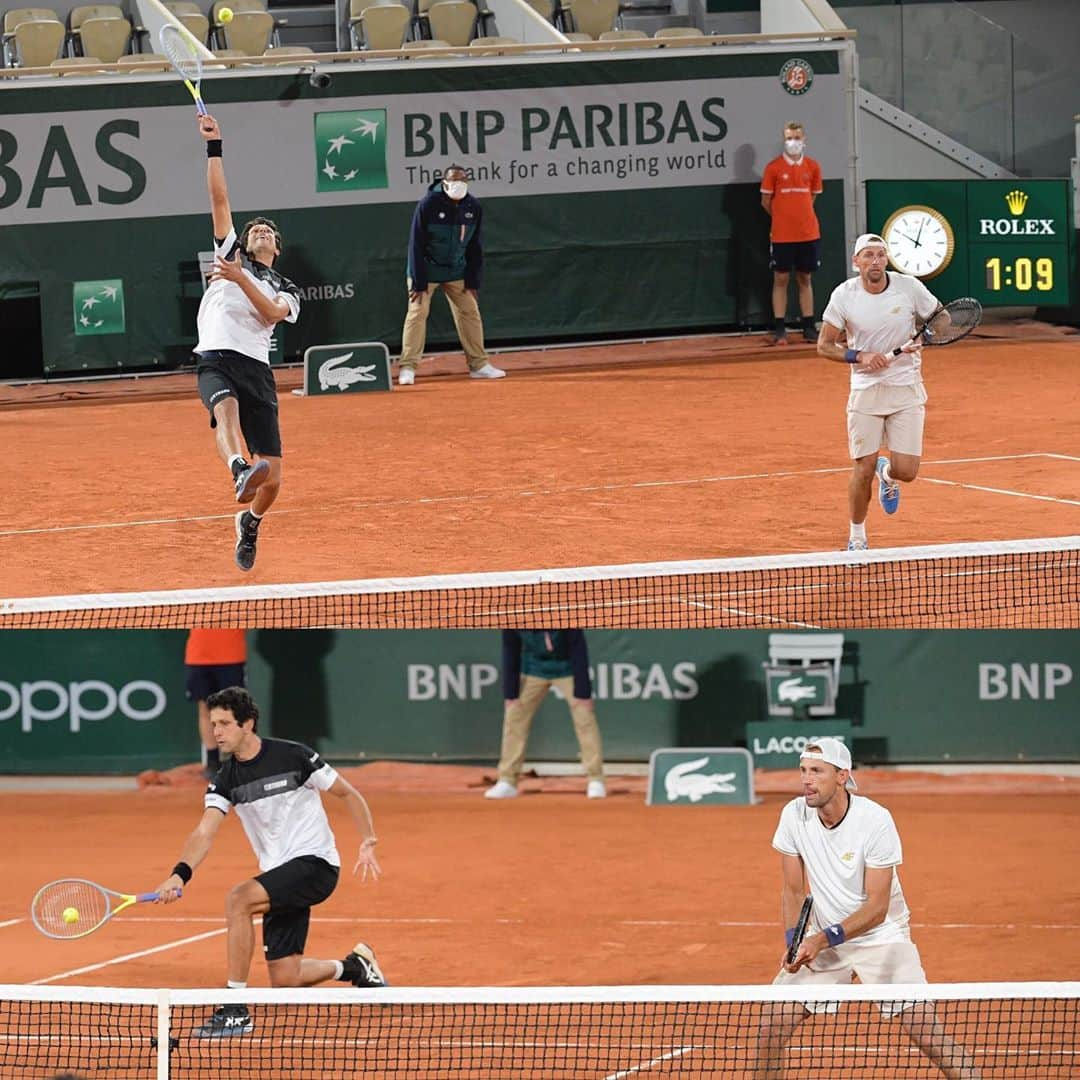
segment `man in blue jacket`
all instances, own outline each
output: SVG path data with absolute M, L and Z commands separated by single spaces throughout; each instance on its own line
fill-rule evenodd
M 594 709 L 587 647 L 582 630 L 502 631 L 503 679 L 505 710 L 498 782 L 485 792 L 485 798 L 499 799 L 516 797 L 518 779 L 524 761 L 527 741 L 533 716 L 553 686 L 558 688 L 569 706 L 588 781 L 586 793 L 589 798 L 603 798 L 606 794 L 604 779 L 601 738 Z
M 433 293 L 441 287 L 447 297 L 459 339 L 466 357 L 471 378 L 500 379 L 507 373 L 490 363 L 484 347 L 483 328 L 477 300 L 483 261 L 481 233 L 482 211 L 478 200 L 468 193 L 465 169 L 451 164 L 418 203 L 412 219 L 407 268 L 408 309 L 403 331 L 403 345 L 398 380 L 400 385 L 412 385 L 425 345 L 427 322 Z

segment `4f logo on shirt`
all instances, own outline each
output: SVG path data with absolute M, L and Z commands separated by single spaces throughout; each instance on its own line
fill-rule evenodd
M 76 336 L 125 333 L 125 319 L 123 283 L 120 279 L 75 282 L 72 288 L 74 331 Z
M 387 188 L 386 146 L 387 120 L 385 108 L 315 113 L 315 164 L 318 193 Z

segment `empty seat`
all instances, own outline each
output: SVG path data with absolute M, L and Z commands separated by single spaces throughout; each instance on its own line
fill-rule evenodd
M 210 21 L 197 4 L 188 0 L 175 0 L 175 2 L 168 2 L 164 5 L 176 18 L 200 43 L 206 44 L 208 40 Z
M 60 57 L 66 37 L 66 29 L 58 20 L 30 19 L 16 24 L 11 32 L 10 47 L 6 33 L 4 50 L 7 66 L 36 67 L 47 66 Z
M 591 40 L 597 40 L 600 34 L 614 29 L 618 13 L 618 0 L 574 0 L 571 10 L 575 32 L 588 34 Z
M 114 4 L 90 4 L 77 6 L 71 9 L 68 16 L 68 54 L 73 57 L 87 54 L 81 43 L 81 26 L 87 20 L 93 18 L 115 18 L 126 19 L 121 6 Z
M 406 41 L 402 44 L 401 49 L 407 51 L 422 51 L 435 48 L 451 48 L 450 43 L 441 40 L 433 39 L 421 39 Z
M 170 70 L 171 65 L 167 57 L 162 54 L 154 53 L 141 53 L 120 56 L 117 61 L 118 66 L 128 72 L 143 73 L 152 73 Z
M 474 35 L 477 19 L 477 7 L 469 0 L 434 0 L 428 11 L 429 22 L 433 38 L 445 41 L 454 46 L 464 46 L 470 43 Z
M 274 19 L 267 11 L 243 11 L 234 13 L 233 19 L 223 27 L 222 35 L 226 48 L 235 50 L 249 57 L 262 56 L 270 44 L 274 28 Z
M 631 29 L 618 29 L 602 32 L 599 37 L 600 41 L 650 40 L 648 36 L 644 31 Z
M 563 34 L 570 42 L 590 42 L 594 40 L 593 36 L 587 32 L 577 31 L 567 31 Z
M 102 65 L 102 61 L 94 57 L 66 57 L 52 61 L 50 67 L 56 69 L 58 75 L 73 74 L 88 74 L 97 71 L 108 71 Z
M 701 29 L 694 27 L 664 27 L 656 30 L 654 34 L 654 39 L 691 38 L 701 38 L 705 36 Z
M 358 35 L 362 41 L 360 47 L 372 50 L 393 50 L 400 49 L 404 41 L 412 16 L 409 10 L 403 3 L 384 3 L 367 4 L 359 18 Z
M 85 55 L 96 57 L 102 62 L 115 63 L 123 55 L 128 52 L 132 34 L 131 24 L 127 19 L 111 16 L 95 17 L 84 19 L 80 28 L 81 52 Z

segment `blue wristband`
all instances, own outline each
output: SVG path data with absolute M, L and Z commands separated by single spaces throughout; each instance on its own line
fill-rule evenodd
M 825 927 L 824 933 L 831 947 L 835 947 L 845 942 L 846 938 L 843 926 L 839 924 L 836 924 Z
M 859 350 L 849 348 L 845 352 L 845 361 L 850 364 L 855 364 L 858 362 Z
M 794 928 L 785 929 L 785 939 L 788 949 L 792 945 L 796 932 Z

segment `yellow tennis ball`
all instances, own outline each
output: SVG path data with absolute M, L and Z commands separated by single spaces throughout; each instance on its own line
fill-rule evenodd
M 79 913 L 77 909 L 73 907 L 66 907 L 62 914 L 63 921 L 68 924 L 72 924 L 79 921 Z
M 233 20 L 233 12 L 229 7 L 224 7 L 219 10 L 218 18 L 220 23 L 227 24 Z

